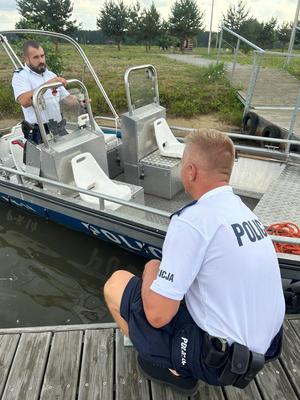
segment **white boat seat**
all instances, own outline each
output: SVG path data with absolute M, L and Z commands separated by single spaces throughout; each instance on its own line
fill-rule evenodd
M 75 183 L 78 188 L 89 190 L 127 201 L 131 199 L 131 189 L 127 185 L 117 184 L 109 178 L 99 165 L 91 153 L 82 153 L 72 158 L 71 162 Z M 81 199 L 90 203 L 99 204 L 99 198 L 80 193 Z M 105 200 L 104 203 L 105 209 L 112 210 L 118 209 L 122 205 Z
M 18 171 L 25 171 L 25 165 L 23 162 L 24 151 L 25 141 L 24 137 L 20 138 L 15 138 L 9 141 L 9 145 L 10 151 L 11 152 L 15 167 L 16 167 Z
M 175 137 L 167 123 L 165 118 L 160 118 L 154 121 L 154 125 L 155 135 L 160 154 L 162 156 L 177 158 L 182 158 L 183 153 L 185 144 L 179 142 Z

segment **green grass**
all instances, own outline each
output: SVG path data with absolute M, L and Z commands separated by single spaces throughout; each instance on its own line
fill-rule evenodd
M 242 108 L 236 96 L 235 90 L 231 88 L 222 71 L 216 71 L 206 68 L 201 68 L 183 63 L 173 61 L 163 56 L 157 47 L 153 47 L 147 54 L 143 46 L 123 46 L 120 52 L 115 46 L 87 45 L 83 47 L 114 106 L 119 114 L 127 110 L 127 105 L 124 84 L 124 73 L 127 68 L 137 65 L 148 64 L 153 64 L 157 70 L 161 104 L 167 108 L 168 115 L 175 117 L 184 117 L 188 118 L 210 113 L 217 113 L 218 117 L 228 123 L 240 124 L 242 116 Z M 83 73 L 83 65 L 77 52 L 68 45 L 59 45 L 65 64 L 64 76 L 69 79 L 77 78 L 84 81 L 88 88 L 92 102 L 93 112 L 98 115 L 109 111 L 105 103 L 100 92 L 88 72 Z M 15 103 L 10 93 L 10 83 L 12 70 L 5 59 L 4 54 L 0 52 L 0 80 L 1 88 L 0 103 L 1 117 L 19 115 L 19 108 Z
M 290 60 L 289 66 L 286 65 L 286 56 L 266 54 L 257 57 L 257 61 L 261 66 L 266 67 L 286 70 L 300 80 L 300 55 L 300 50 L 294 50 L 293 53 L 299 56 L 299 57 L 292 57 Z M 254 54 L 253 50 L 247 53 L 239 52 L 239 53 L 236 59 L 238 63 L 243 64 L 253 64 Z M 218 49 L 212 48 L 209 57 L 206 48 L 195 48 L 192 53 L 208 58 L 213 59 L 217 59 Z M 233 62 L 234 58 L 234 54 L 228 49 L 228 51 L 224 50 L 221 52 L 220 61 L 224 62 Z M 270 51 L 272 51 L 280 53 L 287 53 L 287 50 L 284 52 L 280 49 L 274 49 Z

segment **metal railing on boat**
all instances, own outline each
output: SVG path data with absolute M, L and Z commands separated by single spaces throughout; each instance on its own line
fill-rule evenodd
M 55 181 L 35 175 L 16 170 L 12 168 L 6 167 L 0 165 L 0 171 L 6 172 L 10 174 L 17 175 L 19 178 L 22 177 L 39 182 L 48 184 L 56 187 L 62 189 L 64 189 L 79 193 L 82 193 L 99 199 L 99 210 L 104 211 L 104 200 L 112 202 L 128 207 L 135 209 L 153 214 L 158 216 L 166 218 L 170 218 L 171 213 L 136 203 L 124 200 L 118 199 L 118 198 L 106 195 L 96 192 L 92 191 Z M 19 183 L 22 183 L 21 179 Z
M 166 218 L 170 218 L 171 213 L 140 204 L 118 199 L 114 197 L 105 195 L 99 193 L 58 182 L 34 175 L 15 170 L 11 168 L 5 167 L 0 165 L 0 171 L 2 171 L 15 175 L 40 182 L 50 184 L 58 188 L 73 191 L 95 197 L 99 199 L 99 210 L 104 212 L 104 200 L 105 200 L 117 203 L 127 207 L 146 212 L 162 217 Z M 275 242 L 300 245 L 300 238 L 294 238 L 281 236 L 277 236 L 271 235 L 270 237 L 273 242 Z

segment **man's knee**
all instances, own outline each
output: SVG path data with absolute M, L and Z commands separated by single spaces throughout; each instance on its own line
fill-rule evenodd
M 120 303 L 121 299 L 124 291 L 129 281 L 134 275 L 131 273 L 127 271 L 123 270 L 119 270 L 114 272 L 111 276 L 106 282 L 104 286 L 104 295 L 105 299 L 108 304 L 115 303 L 121 304 Z

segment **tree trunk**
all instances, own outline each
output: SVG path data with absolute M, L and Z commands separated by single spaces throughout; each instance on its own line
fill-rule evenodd
M 184 50 L 184 40 L 185 39 L 181 40 L 180 45 L 180 50 L 183 54 Z
M 121 45 L 119 41 L 118 43 L 118 51 L 122 50 L 121 49 Z

